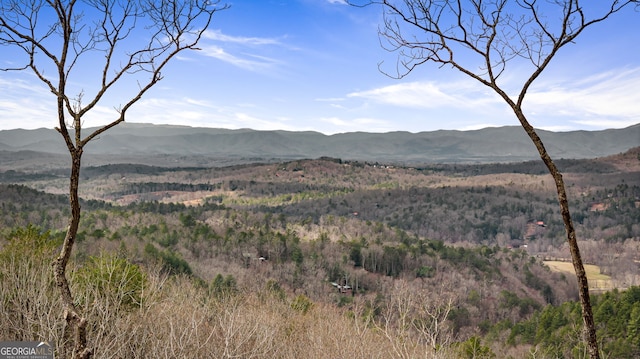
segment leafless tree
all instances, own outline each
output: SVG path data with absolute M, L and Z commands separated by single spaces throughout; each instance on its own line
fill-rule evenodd
M 395 280 L 391 291 L 388 295 L 386 304 L 380 309 L 381 313 L 379 321 L 372 321 L 373 326 L 388 339 L 389 343 L 393 349 L 394 355 L 400 358 L 414 358 L 418 357 L 433 358 L 443 358 L 450 357 L 449 348 L 452 338 L 452 333 L 446 322 L 450 312 L 454 307 L 454 298 L 448 289 L 441 288 L 434 291 L 429 291 L 424 288 L 414 287 L 403 280 Z
M 88 358 L 93 351 L 87 346 L 86 329 L 87 322 L 74 302 L 67 278 L 66 269 L 78 230 L 80 215 L 78 189 L 82 155 L 87 144 L 102 133 L 124 121 L 127 111 L 150 89 L 163 78 L 162 71 L 170 61 L 183 51 L 195 49 L 203 33 L 209 26 L 215 13 L 229 7 L 218 0 L 139 0 L 135 1 L 115 0 L 6 0 L 0 4 L 0 43 L 5 51 L 15 52 L 14 65 L 2 68 L 3 71 L 31 71 L 55 97 L 57 110 L 57 131 L 62 135 L 71 157 L 69 196 L 71 212 L 67 231 L 61 251 L 53 263 L 55 279 L 64 306 L 65 334 L 69 340 L 61 352 L 62 357 Z M 107 101 L 107 95 L 127 94 L 124 104 L 120 103 L 114 119 L 83 137 L 82 130 L 83 120 L 88 113 Z M 73 84 L 81 84 L 75 91 Z
M 418 66 L 430 62 L 440 66 L 456 69 L 495 91 L 510 107 L 537 149 L 554 180 L 560 207 L 579 287 L 579 291 L 589 355 L 593 358 L 599 357 L 595 328 L 590 301 L 588 284 L 571 217 L 563 178 L 535 130 L 526 117 L 522 107 L 529 88 L 548 66 L 560 49 L 573 42 L 587 28 L 606 20 L 631 4 L 638 4 L 638 0 L 618 0 L 591 2 L 586 6 L 577 0 L 379 0 L 363 4 L 352 3 L 359 6 L 377 4 L 383 8 L 383 22 L 380 27 L 379 33 L 382 44 L 387 50 L 398 53 L 397 73 L 389 76 L 401 78 L 407 75 Z M 530 64 L 531 73 L 523 78 L 519 90 L 511 91 L 501 80 L 506 76 L 515 75 L 508 71 L 523 63 Z

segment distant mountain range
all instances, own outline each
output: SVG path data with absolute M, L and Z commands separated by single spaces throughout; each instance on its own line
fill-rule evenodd
M 144 158 L 187 158 L 192 157 L 250 159 L 259 160 L 316 158 L 324 156 L 352 160 L 411 163 L 469 163 L 512 162 L 539 159 L 535 148 L 521 127 L 513 126 L 467 131 L 444 130 L 418 133 L 401 132 L 375 133 L 357 132 L 329 135 L 315 132 L 265 131 L 246 129 L 235 130 L 132 123 L 125 123 L 111 129 L 87 145 L 85 152 L 86 156 L 111 157 L 116 162 L 125 162 L 127 157 L 131 162 L 140 162 Z M 640 123 L 627 128 L 589 131 L 554 132 L 539 130 L 539 134 L 553 158 L 577 159 L 601 157 L 624 152 L 633 147 L 640 146 Z M 0 130 L 0 150 L 3 158 L 11 157 L 11 153 L 45 153 L 49 156 L 68 153 L 61 137 L 54 129 L 21 130 Z M 84 129 L 83 133 L 90 133 L 93 129 Z

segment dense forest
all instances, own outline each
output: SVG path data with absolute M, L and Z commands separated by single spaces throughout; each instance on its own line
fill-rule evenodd
M 285 322 L 272 328 L 289 334 L 250 331 L 233 343 L 241 351 L 278 337 L 291 348 L 308 344 L 303 337 L 332 319 L 342 324 L 343 334 L 359 345 L 373 341 L 381 342 L 378 357 L 411 357 L 427 352 L 444 357 L 583 357 L 576 281 L 571 272 L 557 271 L 547 262 L 568 260 L 563 227 L 551 180 L 537 162 L 478 165 L 434 165 L 407 167 L 388 164 L 322 159 L 216 167 L 173 168 L 118 164 L 84 168 L 81 189 L 83 215 L 73 261 L 74 283 L 95 325 L 90 334 L 95 346 L 122 345 L 120 357 L 140 357 L 130 345 L 121 343 L 115 333 L 106 333 L 100 324 L 158 308 L 145 287 L 167 283 L 164 289 L 190 292 L 198 301 L 192 310 L 237 316 L 247 313 L 278 316 Z M 640 355 L 640 276 L 638 271 L 640 230 L 640 148 L 602 159 L 559 161 L 570 191 L 570 203 L 585 261 L 601 270 L 593 281 L 594 307 L 603 352 L 614 359 Z M 0 224 L 4 317 L 1 337 L 18 339 L 60 330 L 56 326 L 34 325 L 22 314 L 34 306 L 6 288 L 19 286 L 31 296 L 27 263 L 47 269 L 68 221 L 67 172 L 63 169 L 25 171 L 9 169 L 0 173 Z M 274 344 L 261 355 L 280 357 L 297 357 Z M 205 355 L 232 357 L 231 353 L 211 352 Z M 181 294 L 162 292 L 173 301 Z M 50 283 L 37 295 L 49 295 Z M 215 328 L 209 320 L 199 330 Z M 131 277 L 113 276 L 115 269 Z M 21 268 L 23 276 L 9 274 Z M 362 351 L 359 357 L 376 357 Z

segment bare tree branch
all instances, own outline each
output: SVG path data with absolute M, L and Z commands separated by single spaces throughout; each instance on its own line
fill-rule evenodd
M 534 144 L 555 182 L 559 204 L 578 282 L 585 329 L 585 339 L 591 358 L 599 358 L 598 348 L 589 295 L 589 289 L 569 209 L 567 196 L 562 176 L 533 127 L 527 119 L 522 109 L 523 102 L 530 87 L 548 66 L 560 49 L 573 42 L 586 28 L 606 20 L 629 5 L 640 6 L 638 0 L 610 0 L 600 13 L 587 15 L 579 0 L 556 0 L 550 1 L 520 0 L 380 0 L 356 6 L 379 5 L 383 10 L 383 20 L 379 33 L 383 48 L 398 54 L 397 78 L 403 78 L 420 65 L 431 62 L 441 67 L 446 66 L 456 69 L 492 89 L 510 106 L 523 128 Z M 499 82 L 501 75 L 508 71 L 510 63 L 523 59 L 531 65 L 530 75 L 524 79 L 518 91 L 510 94 Z M 591 7 L 603 6 L 601 1 Z
M 0 44 L 19 52 L 22 64 L 0 69 L 4 71 L 20 71 L 30 69 L 56 98 L 58 132 L 62 135 L 71 157 L 71 171 L 69 188 L 71 213 L 67 232 L 59 255 L 53 262 L 55 279 L 64 307 L 66 345 L 61 350 L 61 357 L 88 358 L 94 353 L 87 345 L 86 330 L 87 322 L 74 302 L 66 275 L 66 269 L 79 227 L 80 211 L 78 192 L 81 160 L 85 145 L 101 134 L 125 120 L 127 111 L 149 90 L 162 79 L 162 70 L 179 52 L 196 49 L 203 33 L 209 26 L 215 13 L 229 7 L 218 0 L 168 0 L 159 2 L 151 0 L 124 1 L 120 0 L 8 0 L 0 3 Z M 116 118 L 82 138 L 83 118 L 125 79 L 132 79 L 140 85 L 120 108 Z M 88 64 L 96 70 L 97 89 L 92 89 L 85 74 L 78 74 L 79 66 Z M 88 87 L 80 89 L 76 94 L 69 94 L 68 84 L 71 79 Z M 147 38 L 141 45 L 136 37 Z

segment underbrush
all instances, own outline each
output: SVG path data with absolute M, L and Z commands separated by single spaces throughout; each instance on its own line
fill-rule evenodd
M 88 320 L 88 340 L 96 358 L 333 358 L 456 357 L 446 348 L 431 348 L 419 339 L 393 333 L 404 333 L 397 323 L 386 323 L 386 328 L 363 320 L 365 312 L 352 309 L 338 310 L 332 306 L 312 302 L 303 295 L 289 296 L 274 282 L 266 283 L 263 289 L 251 292 L 240 289 L 222 290 L 185 275 L 168 275 L 161 267 L 143 268 L 113 254 L 104 254 L 79 263 L 75 262 L 70 269 L 70 278 L 77 304 Z M 49 264 L 58 244 L 31 227 L 14 235 L 0 252 L 0 305 L 0 336 L 3 340 L 48 341 L 61 349 L 65 340 L 62 308 Z
M 250 287 L 236 282 L 233 276 L 216 276 L 210 283 L 186 273 L 176 274 L 161 263 L 143 265 L 135 263 L 120 254 L 104 252 L 93 256 L 80 256 L 72 261 L 68 271 L 76 304 L 87 319 L 88 346 L 94 350 L 94 358 L 463 358 L 582 357 L 578 302 L 540 308 L 532 299 L 503 290 L 495 310 L 507 318 L 495 324 L 488 320 L 466 334 L 456 333 L 479 307 L 462 307 L 459 301 L 460 287 L 446 289 L 443 281 L 440 289 L 416 286 L 416 282 L 389 278 L 389 287 L 381 292 L 354 296 L 344 295 L 337 304 L 313 300 L 301 292 L 288 290 L 274 279 L 256 280 Z M 12 341 L 46 341 L 61 349 L 67 339 L 63 310 L 50 265 L 60 245 L 60 239 L 31 226 L 12 231 L 0 246 L 0 339 Z M 594 298 L 594 307 L 603 354 L 613 358 L 633 357 L 638 354 L 640 311 L 640 290 L 635 286 L 622 293 L 615 291 Z M 479 293 L 472 289 L 466 302 L 475 303 L 482 300 Z M 528 319 L 522 321 L 512 314 L 524 311 Z

